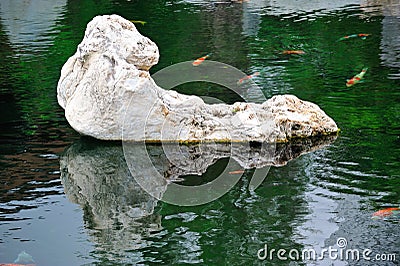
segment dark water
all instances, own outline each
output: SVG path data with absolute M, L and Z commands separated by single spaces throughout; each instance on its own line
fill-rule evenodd
M 288 265 L 290 261 L 259 261 L 256 252 L 267 244 L 270 249 L 321 249 L 335 246 L 338 237 L 347 238 L 348 248 L 363 250 L 369 248 L 375 254 L 396 254 L 396 261 L 335 260 L 297 261 L 290 264 L 332 265 L 398 265 L 400 259 L 399 216 L 394 215 L 381 219 L 370 219 L 376 210 L 400 206 L 400 1 L 248 1 L 241 4 L 224 1 L 29 1 L 1 0 L 0 5 L 0 218 L 0 263 L 12 263 L 23 249 L 32 255 L 37 265 L 74 265 L 165 264 L 238 265 L 249 264 Z M 266 97 L 288 93 L 316 103 L 337 122 L 342 131 L 333 143 L 293 159 L 279 167 L 272 167 L 262 185 L 253 193 L 247 190 L 251 171 L 245 173 L 233 189 L 216 201 L 196 207 L 180 207 L 156 201 L 135 185 L 124 163 L 121 145 L 82 139 L 70 128 L 56 99 L 56 88 L 61 67 L 82 39 L 86 24 L 96 15 L 113 13 L 132 19 L 147 21 L 145 25 L 136 25 L 140 32 L 156 42 L 160 50 L 160 63 L 151 69 L 152 73 L 172 64 L 194 59 L 212 51 L 212 59 L 232 65 L 247 73 L 261 72 L 254 80 L 263 90 Z M 216 97 L 231 103 L 238 97 L 208 84 L 191 84 L 178 88 L 181 92 Z M 369 67 L 363 82 L 346 89 L 345 81 L 360 72 L 363 67 Z M 370 33 L 367 39 L 356 38 L 337 42 L 340 37 L 355 33 Z M 204 176 L 209 179 L 225 163 L 219 160 Z M 283 55 L 282 50 L 304 50 L 303 55 Z M 160 151 L 156 146 L 152 151 L 155 157 Z

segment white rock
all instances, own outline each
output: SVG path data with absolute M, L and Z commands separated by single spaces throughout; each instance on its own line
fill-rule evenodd
M 97 16 L 88 24 L 83 41 L 79 45 L 77 51 L 63 66 L 58 86 L 58 102 L 65 110 L 66 117 L 72 127 L 81 134 L 105 140 L 156 141 L 254 141 L 267 142 L 286 141 L 293 138 L 335 133 L 338 129 L 334 121 L 329 117 L 316 105 L 299 99 L 292 95 L 275 96 L 262 104 L 246 103 L 207 105 L 200 97 L 183 95 L 171 90 L 165 90 L 157 86 L 148 72 L 151 66 L 157 63 L 159 56 L 157 46 L 150 40 L 139 33 L 131 22 L 117 15 Z

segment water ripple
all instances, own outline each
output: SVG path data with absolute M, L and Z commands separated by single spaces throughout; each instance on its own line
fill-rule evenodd
M 17 51 L 16 56 L 21 56 L 40 55 L 40 53 L 45 51 L 52 45 L 55 38 L 59 32 L 55 27 L 56 22 L 62 17 L 62 11 L 66 4 L 66 0 L 58 0 L 49 2 L 45 0 L 38 0 L 33 2 L 29 1 L 22 4 L 16 4 L 16 1 L 6 1 L 1 1 L 0 8 L 0 12 L 3 24 L 6 30 L 7 35 L 10 42 Z

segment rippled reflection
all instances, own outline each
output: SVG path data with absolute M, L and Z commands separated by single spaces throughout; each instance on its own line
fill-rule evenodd
M 398 15 L 396 16 L 389 13 L 382 21 L 382 35 L 381 46 L 382 52 L 380 56 L 382 61 L 385 66 L 394 68 L 394 72 L 389 75 L 390 78 L 396 79 L 400 79 L 400 36 L 397 34 L 392 34 L 395 32 L 400 32 L 400 7 L 398 7 L 397 10 Z
M 81 141 L 69 147 L 60 160 L 61 178 L 66 194 L 71 201 L 80 205 L 84 212 L 84 220 L 88 229 L 94 229 L 90 234 L 91 240 L 96 246 L 96 251 L 102 259 L 124 263 L 124 253 L 128 250 L 135 250 L 147 244 L 143 237 L 149 236 L 151 232 L 161 230 L 161 216 L 153 212 L 157 201 L 140 188 L 130 174 L 125 162 L 121 145 L 94 144 Z M 137 263 L 144 259 L 139 252 L 135 252 L 137 261 L 128 260 L 132 263 Z
M 53 43 L 55 38 L 59 31 L 55 30 L 54 27 L 58 20 L 62 17 L 67 1 L 63 0 L 50 1 L 42 0 L 21 1 L 5 0 L 0 2 L 0 13 L 5 30 L 11 43 L 16 51 L 19 51 L 14 56 L 40 55 L 40 52 L 46 51 Z
M 335 140 L 336 136 L 328 136 L 323 138 L 307 139 L 278 145 L 272 158 L 263 159 L 264 154 L 259 147 L 252 148 L 250 152 L 237 146 L 232 151 L 230 145 L 222 144 L 202 145 L 200 150 L 193 146 L 180 146 L 179 152 L 173 154 L 174 158 L 171 162 L 171 153 L 167 159 L 162 146 L 151 145 L 144 149 L 142 145 L 130 144 L 130 152 L 138 158 L 131 162 L 129 171 L 126 161 L 133 159 L 125 157 L 121 144 L 110 144 L 83 139 L 75 143 L 66 150 L 60 159 L 61 179 L 66 194 L 71 201 L 80 205 L 84 212 L 84 218 L 87 228 L 93 230 L 91 234 L 94 243 L 96 243 L 99 254 L 106 253 L 107 260 L 119 260 L 124 258 L 124 253 L 129 250 L 138 256 L 134 262 L 138 262 L 143 259 L 139 252 L 135 250 L 148 246 L 147 239 L 154 232 L 162 231 L 161 216 L 155 210 L 159 201 L 146 193 L 137 183 L 130 173 L 146 175 L 148 169 L 141 162 L 146 159 L 140 156 L 150 156 L 155 167 L 161 171 L 166 180 L 178 180 L 185 181 L 189 174 L 197 174 L 199 179 L 209 180 L 215 177 L 215 173 L 206 170 L 222 158 L 232 156 L 240 165 L 250 167 L 264 167 L 268 165 L 282 166 L 299 156 L 306 153 L 323 147 Z M 180 236 L 190 238 L 189 243 L 183 241 L 188 248 L 195 250 L 196 234 L 187 232 Z M 164 193 L 168 190 L 168 182 L 160 184 L 153 183 L 154 189 Z M 193 219 L 183 213 L 179 217 L 189 221 Z M 191 155 L 190 159 L 185 156 L 189 151 Z M 180 153 L 183 159 L 176 158 Z M 168 216 L 167 220 L 174 218 L 174 216 Z M 255 165 L 249 162 L 260 162 Z M 101 256 L 104 260 L 104 255 L 94 255 Z M 186 259 L 190 261 L 190 257 Z

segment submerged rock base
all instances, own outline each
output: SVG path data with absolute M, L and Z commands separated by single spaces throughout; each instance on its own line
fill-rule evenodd
M 156 85 L 148 71 L 158 61 L 159 55 L 156 44 L 139 33 L 131 22 L 117 15 L 97 16 L 88 24 L 83 41 L 79 45 L 76 52 L 63 66 L 57 90 L 59 103 L 65 110 L 66 117 L 72 127 L 81 134 L 104 140 L 115 140 L 159 142 L 163 141 L 196 142 L 205 141 L 228 142 L 254 141 L 261 142 L 285 142 L 292 138 L 307 137 L 332 134 L 338 131 L 337 124 L 315 104 L 301 100 L 292 95 L 283 95 L 275 96 L 261 104 L 252 103 L 218 104 L 208 105 L 200 97 L 183 95 L 171 90 L 165 90 Z

